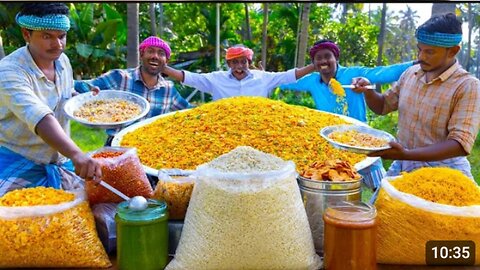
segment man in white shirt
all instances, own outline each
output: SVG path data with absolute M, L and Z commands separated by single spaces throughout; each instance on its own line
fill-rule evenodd
M 256 96 L 269 97 L 273 89 L 282 84 L 292 83 L 306 75 L 314 71 L 314 66 L 311 64 L 301 68 L 295 68 L 282 72 L 268 72 L 261 70 L 250 70 L 249 67 L 252 62 L 253 56 L 253 51 L 241 45 L 237 45 L 228 49 L 226 53 L 226 58 L 229 71 L 217 71 L 209 73 L 194 73 L 183 70 L 177 70 L 166 65 L 162 72 L 182 83 L 188 86 L 193 87 L 203 92 L 211 94 L 214 101 L 223 98 L 238 96 Z

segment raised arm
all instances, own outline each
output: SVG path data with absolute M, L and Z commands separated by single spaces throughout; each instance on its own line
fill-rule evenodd
M 180 70 L 175 69 L 167 65 L 165 65 L 165 67 L 163 71 L 161 72 L 176 80 L 182 83 L 184 82 L 184 72 Z
M 352 80 L 352 84 L 356 85 L 357 87 L 352 90 L 358 93 L 364 93 L 365 99 L 368 106 L 374 113 L 378 114 L 382 114 L 385 102 L 385 100 L 384 96 L 376 91 L 371 89 L 368 89 L 364 86 L 370 85 L 370 82 L 365 78 L 359 77 L 361 78 L 355 78 Z
M 313 64 L 310 64 L 301 68 L 297 68 L 295 71 L 295 75 L 297 80 L 310 73 L 316 70 Z

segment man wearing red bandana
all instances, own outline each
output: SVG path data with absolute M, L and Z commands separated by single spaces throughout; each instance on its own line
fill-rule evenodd
M 281 72 L 269 72 L 261 70 L 250 70 L 249 68 L 253 59 L 253 51 L 241 45 L 237 45 L 230 48 L 226 51 L 226 59 L 229 71 L 217 71 L 209 73 L 194 73 L 183 70 L 177 70 L 171 67 L 166 66 L 163 72 L 186 85 L 193 87 L 203 92 L 211 94 L 213 100 L 235 96 L 256 96 L 269 97 L 273 89 L 280 85 L 293 82 L 314 70 L 313 65 L 309 65 L 302 68 L 296 68 Z

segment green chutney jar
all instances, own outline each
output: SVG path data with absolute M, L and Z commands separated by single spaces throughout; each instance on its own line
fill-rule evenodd
M 121 202 L 117 207 L 117 213 L 115 217 L 117 234 L 117 261 L 119 269 L 124 270 L 135 270 L 139 269 L 146 270 L 160 270 L 165 268 L 168 262 L 168 217 L 167 206 L 165 202 L 156 200 L 148 199 L 148 207 L 143 210 L 133 210 L 128 207 L 128 201 Z

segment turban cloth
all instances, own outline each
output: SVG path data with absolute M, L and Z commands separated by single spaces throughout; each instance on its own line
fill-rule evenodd
M 416 33 L 416 37 L 418 42 L 421 43 L 428 45 L 447 48 L 452 47 L 459 45 L 462 40 L 462 34 L 456 34 L 444 33 L 436 32 L 430 33 L 424 30 L 417 30 Z
M 16 20 L 17 24 L 24 28 L 32 30 L 58 30 L 67 32 L 70 28 L 70 22 L 69 18 L 65 15 L 59 14 L 54 14 L 48 15 L 41 17 L 33 15 L 21 15 L 20 13 L 16 15 Z
M 226 52 L 226 60 L 230 60 L 236 58 L 242 57 L 244 56 L 245 57 L 251 62 L 253 58 L 253 52 L 251 49 L 242 47 L 230 47 Z
M 313 59 L 315 55 L 319 50 L 323 49 L 327 49 L 331 51 L 334 55 L 336 59 L 339 59 L 340 51 L 339 47 L 334 43 L 329 41 L 328 41 L 320 43 L 319 43 L 311 47 L 310 51 L 310 55 L 311 59 Z
M 151 47 L 157 47 L 163 49 L 165 52 L 167 60 L 168 59 L 170 59 L 171 54 L 171 50 L 168 44 L 161 39 L 155 36 L 151 36 L 147 38 L 139 45 L 139 48 L 140 52 L 144 52 L 145 49 Z

